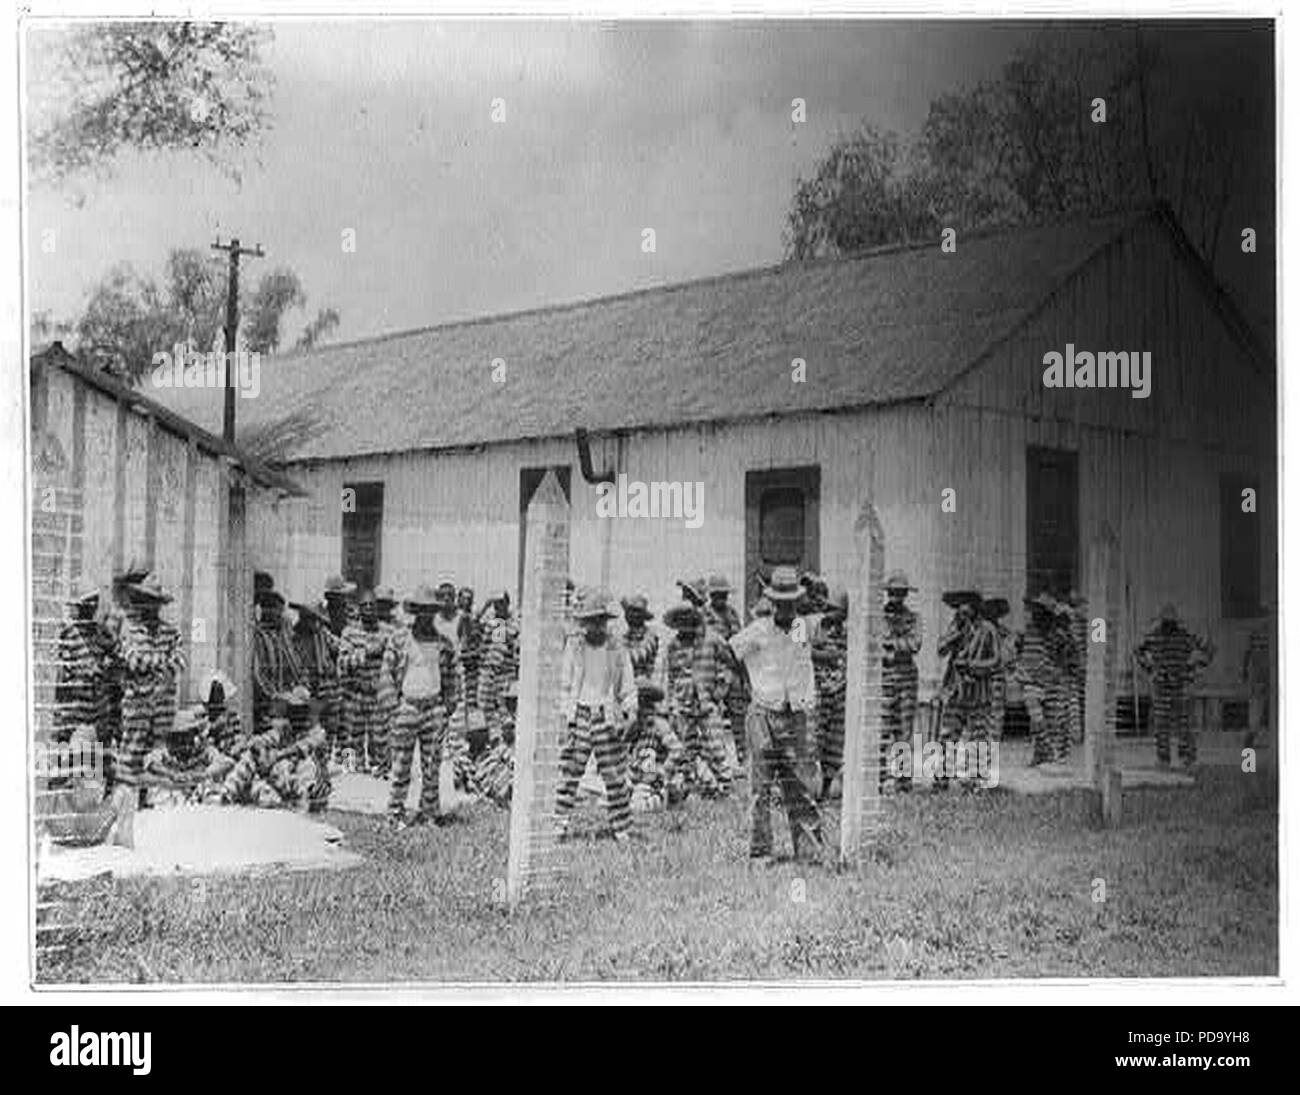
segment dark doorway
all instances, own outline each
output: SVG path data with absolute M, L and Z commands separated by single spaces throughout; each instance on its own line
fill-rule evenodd
M 516 605 L 522 605 L 524 572 L 526 554 L 527 508 L 548 471 L 555 471 L 566 500 L 571 503 L 571 468 L 565 464 L 547 467 L 521 468 L 520 473 L 519 546 L 517 573 Z
M 383 503 L 384 487 L 382 482 L 344 483 L 344 507 L 342 519 L 342 577 L 356 583 L 359 591 L 374 589 L 380 578 Z
M 761 583 L 769 577 L 773 568 L 779 565 L 791 565 L 802 571 L 819 569 L 819 508 L 820 468 L 814 466 L 746 472 L 746 489 L 745 608 L 748 613 L 761 595 Z
M 1079 577 L 1079 509 L 1077 452 L 1031 445 L 1027 451 L 1027 478 L 1026 487 L 1027 527 L 1026 594 L 1031 597 L 1044 590 L 1061 598 L 1077 587 Z

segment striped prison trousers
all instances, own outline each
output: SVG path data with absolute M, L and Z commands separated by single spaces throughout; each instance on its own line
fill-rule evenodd
M 393 735 L 392 780 L 388 810 L 391 817 L 404 818 L 415 749 L 419 745 L 422 782 L 418 814 L 431 821 L 440 814 L 440 793 L 439 782 L 443 743 L 446 730 L 446 719 L 440 697 L 403 698 L 397 709 Z
M 607 722 L 603 711 L 593 713 L 587 705 L 579 705 L 568 725 L 565 742 L 560 755 L 561 776 L 556 802 L 556 812 L 563 817 L 571 813 L 576 805 L 578 787 L 589 757 L 594 749 L 598 771 L 606 786 L 611 827 L 616 832 L 626 832 L 631 826 L 630 791 L 626 768 L 626 750 L 615 727 Z

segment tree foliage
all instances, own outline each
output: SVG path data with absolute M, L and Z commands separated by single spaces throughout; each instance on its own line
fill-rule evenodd
M 199 352 L 223 348 L 227 284 L 227 262 L 220 256 L 193 249 L 181 249 L 170 252 L 161 284 L 124 264 L 113 268 L 92 292 L 87 307 L 76 326 L 78 352 L 97 366 L 133 382 L 148 374 L 154 354 L 182 345 Z M 285 319 L 289 311 L 305 306 L 307 298 L 297 274 L 284 266 L 268 271 L 250 285 L 240 285 L 240 347 L 250 352 L 274 354 L 280 347 Z M 322 328 L 320 315 L 309 327 L 317 327 L 313 340 L 338 323 L 338 312 L 325 308 L 334 320 Z
M 924 125 L 906 147 L 868 122 L 856 133 L 836 141 L 808 179 L 798 181 L 787 221 L 787 254 L 794 259 L 850 253 L 875 245 L 935 238 L 943 227 L 966 229 L 1112 211 L 1161 201 L 1172 207 L 1203 257 L 1212 265 L 1240 159 L 1239 120 L 1247 111 L 1241 100 L 1230 95 L 1192 105 L 1198 75 L 1186 72 L 1177 53 L 1130 25 L 1045 30 L 1007 62 L 992 81 L 933 99 Z M 1105 99 L 1106 121 L 1092 121 L 1093 100 Z
M 29 162 L 36 180 L 60 182 L 90 172 L 106 173 L 121 152 L 193 151 L 205 156 L 228 174 L 239 176 L 232 152 L 262 132 L 268 123 L 267 102 L 272 85 L 271 73 L 262 63 L 261 52 L 271 33 L 266 27 L 224 23 L 170 22 L 148 23 L 114 22 L 78 26 L 66 31 L 31 31 Z

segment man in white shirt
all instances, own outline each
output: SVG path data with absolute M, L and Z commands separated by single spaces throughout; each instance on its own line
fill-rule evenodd
M 595 751 L 597 768 L 606 786 L 611 826 L 616 841 L 627 842 L 631 825 L 630 790 L 626 770 L 626 747 L 623 730 L 636 716 L 638 693 L 628 650 L 609 634 L 610 598 L 603 590 L 584 589 L 576 596 L 571 616 L 583 631 L 565 646 L 562 680 L 567 728 L 566 740 L 561 753 L 561 780 L 557 795 L 556 811 L 561 820 L 561 837 L 566 836 L 580 781 L 591 753 Z
M 767 860 L 772 856 L 771 789 L 773 782 L 780 782 L 796 861 L 819 862 L 823 847 L 819 812 L 804 775 L 814 764 L 807 719 L 816 709 L 816 696 L 812 660 L 806 636 L 792 634 L 797 605 L 804 592 L 793 567 L 778 566 L 763 594 L 773 607 L 772 615 L 758 617 L 729 640 L 732 648 L 747 668 L 751 693 L 747 725 L 751 772 L 751 815 L 750 858 Z

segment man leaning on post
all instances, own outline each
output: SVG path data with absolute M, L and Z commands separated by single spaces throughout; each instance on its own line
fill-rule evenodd
M 823 852 L 820 816 L 806 777 L 812 758 L 807 720 L 817 704 L 813 668 L 809 646 L 792 633 L 798 602 L 805 592 L 793 567 L 777 566 L 763 594 L 773 608 L 772 615 L 758 617 L 729 640 L 733 650 L 746 667 L 752 689 L 747 724 L 751 772 L 751 828 L 749 854 L 752 859 L 772 858 L 771 788 L 774 781 L 780 785 L 791 834 L 794 857 L 797 861 L 820 863 Z

